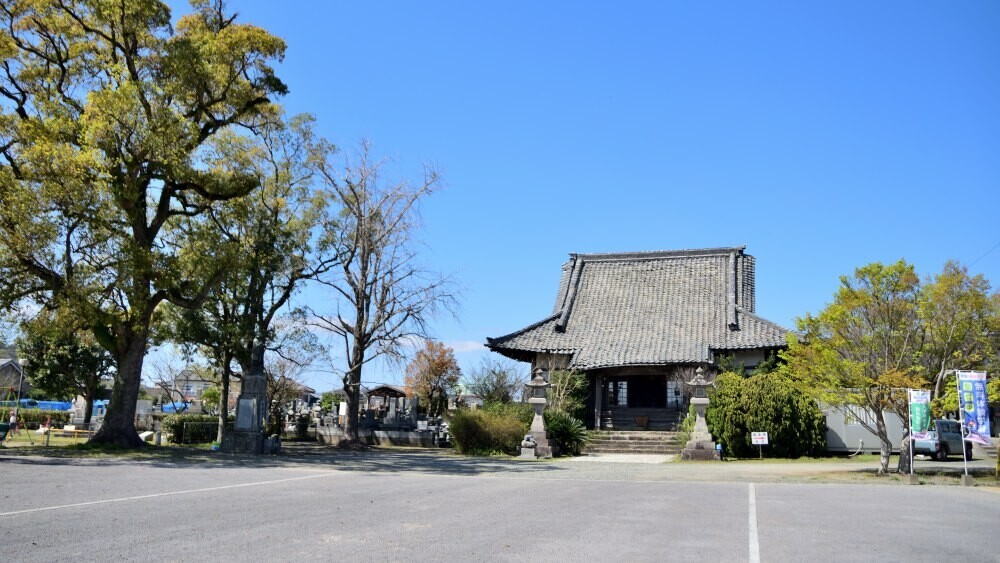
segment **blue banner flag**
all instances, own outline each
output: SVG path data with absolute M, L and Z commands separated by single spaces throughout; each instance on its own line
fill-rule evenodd
M 967 433 L 967 439 L 985 445 L 990 445 L 990 435 L 987 392 L 986 388 L 987 376 L 986 372 L 966 371 L 957 371 L 958 388 L 961 419 Z

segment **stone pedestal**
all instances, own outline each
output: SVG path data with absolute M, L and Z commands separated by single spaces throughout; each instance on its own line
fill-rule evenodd
M 264 447 L 264 436 L 262 432 L 254 431 L 235 430 L 225 434 L 221 447 L 222 450 L 229 453 L 244 453 L 259 454 L 263 453 Z
M 547 438 L 544 422 L 543 412 L 546 402 L 546 398 L 531 398 L 527 401 L 534 408 L 535 412 L 530 429 L 530 435 L 534 438 L 535 446 L 535 455 L 540 458 L 553 458 L 552 448 Z
M 222 451 L 230 453 L 257 454 L 262 454 L 265 450 L 264 421 L 267 413 L 266 380 L 263 373 L 255 373 L 244 376 L 237 404 L 236 420 L 234 430 L 225 434 L 221 446 Z

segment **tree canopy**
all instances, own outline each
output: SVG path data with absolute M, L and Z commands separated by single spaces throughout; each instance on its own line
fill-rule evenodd
M 98 345 L 91 334 L 80 330 L 80 322 L 73 319 L 64 311 L 43 311 L 32 320 L 22 324 L 18 345 L 22 356 L 31 359 L 26 368 L 26 375 L 33 388 L 59 400 L 72 400 L 78 395 L 84 398 L 85 405 L 84 424 L 90 424 L 94 402 L 98 398 L 104 382 L 114 376 L 113 359 L 109 353 Z
M 856 269 L 853 276 L 843 276 L 833 302 L 815 316 L 808 314 L 797 323 L 801 338 L 792 337 L 788 348 L 781 356 L 787 363 L 782 370 L 822 402 L 837 408 L 861 408 L 872 413 L 872 418 L 862 417 L 858 420 L 865 428 L 879 437 L 881 450 L 881 471 L 886 472 L 892 447 L 884 417 L 885 412 L 896 413 L 905 423 L 908 419 L 906 388 L 934 388 L 939 395 L 945 372 L 955 369 L 972 369 L 996 363 L 997 311 L 987 283 L 980 277 L 970 278 L 964 268 L 949 262 L 940 275 L 930 279 L 922 287 L 913 266 L 902 260 L 892 264 L 873 263 Z
M 221 1 L 196 0 L 194 13 L 182 17 L 172 29 L 168 5 L 154 0 L 60 0 L 52 2 L 4 2 L 0 8 L 0 52 L 5 70 L 0 79 L 0 299 L 5 308 L 28 297 L 43 305 L 55 299 L 88 321 L 96 340 L 115 357 L 117 368 L 109 412 L 95 441 L 142 447 L 132 423 L 151 322 L 161 304 L 168 301 L 179 306 L 197 306 L 223 269 L 225 261 L 203 254 L 195 269 L 186 271 L 177 250 L 191 244 L 168 228 L 182 218 L 203 214 L 214 202 L 248 194 L 258 182 L 245 172 L 214 170 L 204 162 L 206 142 L 227 128 L 252 125 L 286 89 L 269 66 L 284 55 L 285 43 L 259 27 L 236 23 Z
M 418 398 L 426 407 L 428 416 L 437 417 L 447 409 L 449 395 L 457 386 L 461 377 L 461 371 L 454 356 L 454 351 L 442 343 L 426 339 L 424 348 L 418 351 L 406 368 L 405 385 L 407 395 Z
M 519 396 L 524 384 L 527 380 L 516 363 L 511 360 L 488 357 L 481 360 L 479 366 L 473 368 L 466 378 L 464 385 L 466 392 L 479 397 L 485 404 L 498 403 L 509 403 Z
M 294 341 L 299 347 L 312 336 L 291 320 L 290 301 L 306 282 L 327 271 L 333 264 L 319 236 L 322 223 L 327 217 L 327 197 L 311 183 L 316 171 L 311 159 L 323 157 L 312 130 L 313 117 L 304 115 L 285 120 L 278 111 L 268 121 L 259 125 L 256 138 L 223 131 L 210 143 L 213 168 L 224 174 L 249 173 L 260 187 L 249 194 L 212 205 L 206 214 L 184 220 L 180 226 L 197 244 L 184 249 L 181 257 L 193 262 L 201 261 L 205 247 L 228 246 L 227 267 L 200 307 L 192 308 L 168 306 L 167 324 L 170 339 L 198 348 L 221 373 L 221 396 L 228 395 L 234 360 L 242 374 L 264 372 L 263 353 L 254 354 L 255 345 L 274 352 Z M 223 440 L 226 409 L 220 408 L 219 442 Z

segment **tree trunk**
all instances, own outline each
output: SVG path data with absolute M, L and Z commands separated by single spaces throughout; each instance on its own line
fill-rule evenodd
M 90 443 L 115 445 L 127 448 L 142 448 L 147 445 L 138 435 L 135 428 L 135 414 L 142 369 L 147 344 L 145 335 L 133 335 L 127 344 L 124 352 L 119 358 L 111 398 L 104 421 L 99 431 L 91 438 Z
M 221 445 L 225 434 L 225 427 L 228 420 L 228 404 L 230 385 L 231 369 L 230 364 L 231 360 L 228 359 L 223 362 L 224 364 L 221 380 L 221 384 L 217 436 L 217 442 Z
M 880 467 L 877 474 L 883 475 L 888 473 L 888 469 L 892 448 L 892 444 L 888 435 L 884 417 L 884 413 L 880 410 L 876 409 L 875 413 L 877 434 L 880 441 Z
M 899 462 L 898 460 L 897 472 L 900 474 L 910 474 L 912 467 L 912 460 L 910 451 L 912 440 L 911 436 L 905 435 L 901 444 Z
M 348 406 L 344 427 L 345 440 L 349 443 L 357 443 L 359 440 L 359 427 L 360 419 L 359 415 L 360 405 L 360 383 L 361 369 L 359 365 L 347 373 L 344 379 L 346 399 Z
M 941 397 L 942 393 L 941 391 L 945 377 L 945 372 L 943 368 L 935 378 L 932 396 L 932 400 L 936 399 Z
M 88 429 L 91 422 L 94 404 L 96 398 L 96 394 L 90 392 L 84 397 L 85 407 L 85 411 L 84 416 L 83 423 Z

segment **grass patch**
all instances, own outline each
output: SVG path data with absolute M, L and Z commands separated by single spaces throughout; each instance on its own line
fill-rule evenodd
M 838 455 L 822 457 L 777 458 L 760 458 L 756 457 L 738 458 L 726 457 L 725 462 L 747 463 L 760 464 L 774 464 L 778 465 L 787 464 L 822 463 L 865 463 L 870 462 L 878 464 L 879 460 L 879 455 L 865 455 L 850 457 L 846 455 Z M 890 461 L 890 467 L 893 467 L 898 461 L 898 456 L 894 456 Z

